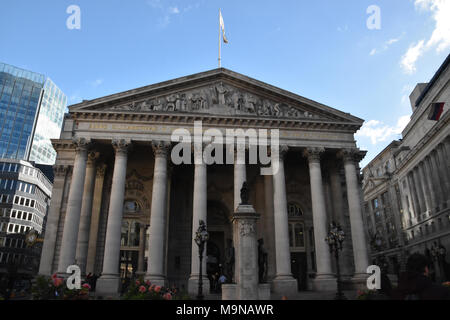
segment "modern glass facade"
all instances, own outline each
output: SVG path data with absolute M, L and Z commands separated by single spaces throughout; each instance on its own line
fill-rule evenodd
M 46 78 L 42 75 L 14 67 L 6 64 L 0 63 L 0 158 L 23 159 L 27 157 L 27 148 L 29 144 L 42 91 Z
M 56 152 L 53 147 L 50 140 L 59 138 L 63 122 L 64 114 L 67 104 L 67 97 L 48 77 L 44 85 L 44 93 L 41 101 L 41 105 L 35 131 L 34 138 L 33 138 L 29 160 L 41 164 L 47 164 L 51 165 L 55 163 L 56 157 Z
M 56 157 L 56 153 L 51 144 L 50 139 L 59 137 L 67 102 L 67 97 L 51 80 L 43 75 L 15 67 L 4 63 L 0 63 L 0 158 L 23 159 L 42 164 L 54 164 Z

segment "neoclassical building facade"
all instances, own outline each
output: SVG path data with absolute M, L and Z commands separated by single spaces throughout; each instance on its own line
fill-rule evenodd
M 233 239 L 231 220 L 240 200 L 239 193 L 244 181 L 249 184 L 250 202 L 261 216 L 257 226 L 257 237 L 263 240 L 268 254 L 267 275 L 273 294 L 280 297 L 298 290 L 334 290 L 336 285 L 335 266 L 325 239 L 332 221 L 340 222 L 346 234 L 341 261 L 341 269 L 345 280 L 351 283 L 365 282 L 368 257 L 362 211 L 362 202 L 358 163 L 365 154 L 357 149 L 354 135 L 364 120 L 226 69 L 216 69 L 80 103 L 70 107 L 60 139 L 54 140 L 53 144 L 58 153 L 55 169 L 55 178 L 40 267 L 40 274 L 65 273 L 69 265 L 78 264 L 84 274 L 98 273 L 97 292 L 103 295 L 115 295 L 120 289 L 121 280 L 141 275 L 155 283 L 178 286 L 192 293 L 197 291 L 199 275 L 198 247 L 193 239 L 201 219 L 206 222 L 210 237 L 203 262 L 205 289 L 208 293 L 208 276 L 223 269 L 228 239 Z M 262 164 L 236 161 L 230 164 L 205 164 L 201 154 L 196 148 L 188 157 L 194 160 L 190 163 L 175 164 L 172 158 L 176 143 L 170 138 L 175 129 L 185 129 L 190 133 L 199 121 L 204 130 L 213 129 L 222 132 L 231 129 L 279 130 L 279 170 L 273 175 L 261 175 Z
M 369 234 L 374 239 L 373 258 L 385 257 L 391 268 L 390 272 L 397 273 L 398 269 L 397 265 L 402 265 L 410 254 L 418 252 L 429 256 L 433 263 L 433 270 L 438 280 L 450 279 L 450 165 L 450 54 L 429 82 L 417 84 L 410 96 L 412 112 L 411 119 L 403 131 L 401 140 L 394 140 L 363 169 L 364 179 L 363 184 L 366 218 L 366 225 Z M 442 103 L 443 107 L 439 118 L 430 117 L 432 103 Z M 438 246 L 443 253 L 436 254 Z

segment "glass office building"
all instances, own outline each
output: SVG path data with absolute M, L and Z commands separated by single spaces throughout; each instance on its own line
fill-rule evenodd
M 54 164 L 56 157 L 56 153 L 51 144 L 50 139 L 59 137 L 67 102 L 66 96 L 52 81 L 43 75 L 6 64 L 0 62 L 0 158 L 21 159 L 32 161 L 43 164 Z
M 44 93 L 42 97 L 40 109 L 30 153 L 29 161 L 33 161 L 39 164 L 46 164 L 51 165 L 55 163 L 56 157 L 56 152 L 53 147 L 50 140 L 59 138 L 63 122 L 64 114 L 67 104 L 67 97 L 48 77 L 44 85 Z

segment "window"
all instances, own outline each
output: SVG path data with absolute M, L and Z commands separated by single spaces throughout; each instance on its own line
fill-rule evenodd
M 372 205 L 374 209 L 378 208 L 379 206 L 379 202 L 377 198 L 376 198 L 372 200 Z
M 304 248 L 305 246 L 304 227 L 303 223 L 299 222 L 290 222 L 289 225 L 289 239 L 290 247 L 293 248 Z
M 142 210 L 140 210 L 140 206 L 138 202 L 133 200 L 126 200 L 124 204 L 124 212 L 127 213 L 138 213 Z

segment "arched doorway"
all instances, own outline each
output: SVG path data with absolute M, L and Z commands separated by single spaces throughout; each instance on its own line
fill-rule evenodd
M 210 290 L 213 292 L 217 291 L 217 279 L 224 270 L 223 269 L 225 257 L 225 251 L 227 239 L 232 239 L 232 232 L 229 212 L 225 205 L 219 201 L 208 201 L 208 206 L 207 226 L 209 234 L 209 240 L 207 246 L 207 273 L 211 286 Z

